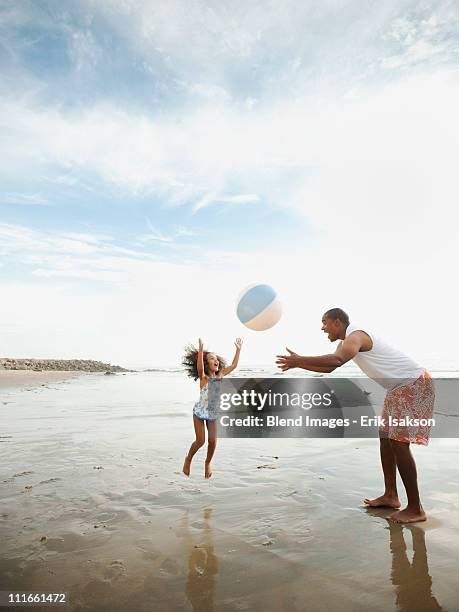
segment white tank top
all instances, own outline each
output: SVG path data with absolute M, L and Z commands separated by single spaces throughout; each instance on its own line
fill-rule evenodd
M 361 351 L 352 359 L 368 377 L 376 381 L 384 387 L 390 389 L 415 381 L 426 369 L 402 352 L 396 349 L 366 329 L 353 325 L 349 325 L 346 330 L 346 338 L 353 332 L 358 330 L 366 333 L 371 338 L 373 345 L 371 351 Z

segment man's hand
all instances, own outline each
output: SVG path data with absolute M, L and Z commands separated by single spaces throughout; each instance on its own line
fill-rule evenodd
M 293 368 L 299 367 L 299 362 L 300 356 L 296 353 L 292 351 L 286 346 L 286 350 L 288 351 L 289 355 L 277 355 L 277 359 L 276 363 L 281 370 L 285 372 L 286 371 Z

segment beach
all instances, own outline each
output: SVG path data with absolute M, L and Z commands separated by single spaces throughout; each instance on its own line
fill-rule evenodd
M 38 386 L 45 386 L 52 383 L 59 383 L 66 380 L 81 376 L 84 372 L 72 371 L 43 371 L 21 370 L 0 370 L 0 391 L 12 389 L 31 389 Z
M 433 439 L 427 448 L 414 448 L 428 521 L 409 526 L 394 525 L 386 521 L 391 509 L 367 509 L 361 500 L 383 492 L 377 439 L 219 439 L 210 481 L 204 479 L 205 447 L 194 458 L 190 479 L 181 474 L 183 459 L 193 438 L 191 408 L 198 395 L 197 385 L 178 372 L 127 373 L 111 376 L 89 374 L 50 379 L 50 372 L 7 373 L 17 384 L 2 385 L 0 450 L 1 512 L 0 590 L 68 593 L 70 611 L 215 610 L 400 610 L 404 611 L 459 610 L 459 590 L 456 576 L 459 563 L 459 511 L 458 440 Z

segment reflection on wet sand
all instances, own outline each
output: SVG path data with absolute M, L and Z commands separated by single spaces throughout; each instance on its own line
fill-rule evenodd
M 432 579 L 429 573 L 427 550 L 425 540 L 425 532 L 422 528 L 412 525 L 404 525 L 395 523 L 388 518 L 386 509 L 381 508 L 365 508 L 366 512 L 373 516 L 387 519 L 390 538 L 390 549 L 392 556 L 391 581 L 395 588 L 396 594 L 396 608 L 401 612 L 430 612 L 444 610 L 432 593 Z M 411 564 L 408 557 L 404 531 L 411 532 L 413 555 Z M 390 510 L 389 515 L 394 511 Z
M 195 541 L 189 529 L 188 513 L 186 513 L 182 523 L 182 532 L 189 550 L 188 573 L 185 592 L 188 599 L 192 606 L 193 611 L 206 612 L 213 612 L 215 608 L 214 601 L 216 576 L 218 573 L 218 560 L 215 554 L 211 523 L 212 509 L 208 508 L 203 510 L 203 529 L 199 541 Z
M 396 589 L 396 602 L 398 609 L 402 612 L 425 612 L 443 610 L 432 593 L 432 581 L 429 571 L 424 529 L 413 526 L 404 526 L 388 521 L 390 533 L 390 548 L 392 555 L 392 565 L 391 580 Z M 407 555 L 407 548 L 404 536 L 404 529 L 411 532 L 413 549 L 413 556 L 411 564 Z

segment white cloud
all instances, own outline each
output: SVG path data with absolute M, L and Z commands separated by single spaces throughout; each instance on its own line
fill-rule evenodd
M 213 204 L 224 203 L 251 203 L 260 201 L 260 197 L 255 194 L 240 194 L 229 196 L 219 195 L 217 191 L 214 191 L 207 194 L 201 198 L 194 204 L 193 208 L 193 212 L 196 212 Z
M 223 196 L 218 198 L 218 201 L 222 202 L 237 203 L 243 203 L 258 202 L 260 199 L 258 195 L 254 194 L 239 194 L 232 196 Z
M 183 226 L 180 226 L 176 228 L 176 235 L 179 237 L 183 236 L 188 237 L 195 236 L 196 232 L 188 228 Z
M 197 95 L 206 99 L 226 101 L 231 98 L 230 94 L 222 87 L 213 85 L 209 85 L 198 83 L 194 83 L 188 84 L 184 83 L 184 84 L 191 94 Z
M 238 111 L 232 108 L 204 108 L 189 115 L 178 125 L 171 119 L 161 123 L 145 115 L 132 115 L 110 107 L 95 107 L 90 110 L 70 114 L 59 111 L 3 102 L 1 112 L 9 117 L 10 137 L 0 151 L 1 167 L 9 172 L 14 164 L 18 174 L 26 163 L 31 174 L 38 173 L 42 163 L 71 167 L 97 174 L 114 188 L 127 190 L 132 194 L 154 191 L 163 202 L 175 205 L 195 199 L 194 211 L 219 201 L 249 202 L 259 198 L 272 204 L 301 210 L 314 221 L 322 221 L 330 211 L 344 220 L 357 205 L 364 221 L 366 211 L 375 211 L 388 222 L 391 214 L 407 217 L 415 213 L 418 220 L 435 199 L 435 206 L 448 209 L 457 196 L 453 161 L 457 145 L 456 110 L 459 104 L 459 83 L 454 73 L 444 71 L 431 75 L 417 75 L 401 83 L 389 84 L 381 89 L 360 90 L 358 96 L 332 101 L 305 98 L 300 102 L 288 102 L 263 112 Z M 241 194 L 230 195 L 224 188 L 236 182 Z
M 0 196 L 0 204 L 5 203 L 3 204 L 28 205 L 48 205 L 48 199 L 41 194 L 37 193 L 21 193 L 11 192 L 1 195 Z
M 458 16 L 457 3 L 442 3 L 420 6 L 413 12 L 394 19 L 384 37 L 389 46 L 389 51 L 381 60 L 381 66 L 385 69 L 401 69 L 405 70 L 420 65 L 424 67 L 431 65 L 439 65 L 457 62 L 457 26 Z M 396 42 L 395 49 L 390 43 Z
M 66 232 L 60 233 L 40 231 L 17 225 L 9 224 L 0 224 L 0 246 L 4 254 L 16 263 L 26 264 L 33 273 L 39 276 L 66 276 L 76 278 L 89 278 L 119 282 L 124 282 L 127 278 L 125 274 L 129 261 L 154 261 L 159 258 L 149 253 L 126 248 L 112 243 L 109 236 L 101 234 L 86 234 Z
M 202 197 L 194 204 L 193 208 L 193 212 L 196 212 L 208 206 L 213 202 L 214 202 L 216 197 L 217 197 L 217 191 L 213 191 L 211 192 L 206 194 Z

